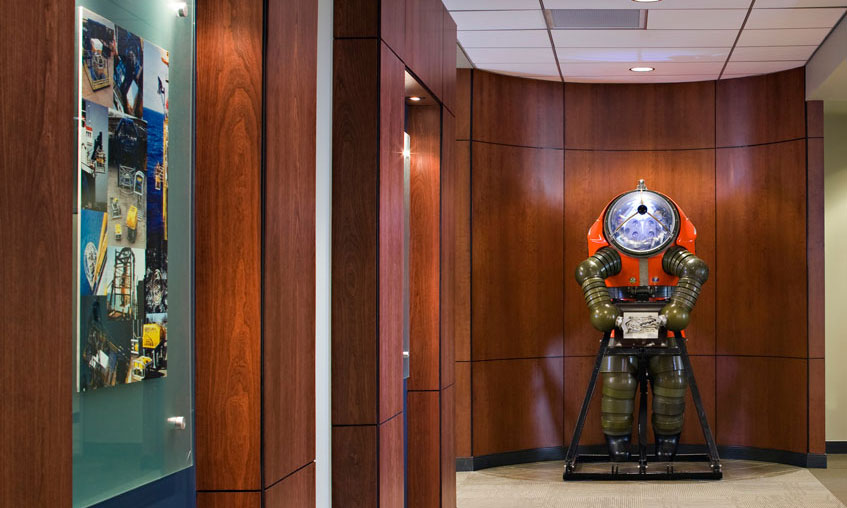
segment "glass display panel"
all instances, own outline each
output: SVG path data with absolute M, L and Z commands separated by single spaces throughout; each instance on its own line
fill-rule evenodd
M 89 506 L 192 466 L 193 418 L 193 272 L 194 2 L 105 0 L 77 0 L 75 54 L 78 139 L 74 217 L 75 239 L 75 311 L 73 371 L 73 506 Z

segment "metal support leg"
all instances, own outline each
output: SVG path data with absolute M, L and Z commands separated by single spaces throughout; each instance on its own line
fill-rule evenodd
M 640 473 L 646 473 L 647 465 L 647 399 L 648 395 L 647 368 L 647 359 L 646 354 L 642 349 L 638 356 L 638 381 L 640 389 L 638 425 L 639 468 Z
M 566 456 L 566 473 L 574 470 L 578 446 L 593 393 L 596 386 L 596 382 L 603 358 L 606 354 L 609 344 L 611 332 L 606 332 L 603 337 L 596 358 L 594 367 L 580 412 L 569 446 Z
M 722 470 L 716 444 L 704 409 L 688 353 L 687 348 L 686 339 L 679 334 L 675 334 L 676 342 L 681 354 L 688 382 L 698 415 L 704 437 L 708 448 L 709 458 L 713 472 L 718 473 Z

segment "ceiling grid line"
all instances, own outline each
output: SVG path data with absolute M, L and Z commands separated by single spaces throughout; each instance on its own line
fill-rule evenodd
M 562 71 L 555 44 L 553 38 L 552 33 L 549 26 L 547 26 L 547 32 L 549 39 L 551 49 L 553 53 L 554 58 L 561 82 L 564 83 L 564 75 Z M 543 0 L 539 0 L 540 5 L 542 13 L 545 11 L 544 3 Z
M 724 73 L 728 65 L 737 44 L 740 39 L 755 4 L 756 0 L 752 0 L 746 16 L 740 28 L 737 36 L 734 43 L 720 72 L 718 76 L 718 80 L 722 79 Z
M 847 0 L 664 0 L 649 4 L 636 4 L 629 0 L 442 0 L 458 23 L 459 37 L 458 52 L 464 66 L 522 77 L 568 82 L 572 81 L 644 83 L 723 79 L 768 73 L 804 66 L 847 11 Z M 631 17 L 616 13 L 600 14 L 603 10 L 624 11 L 642 10 L 641 27 L 627 26 Z M 637 66 L 654 67 L 652 72 L 634 73 L 630 69 Z

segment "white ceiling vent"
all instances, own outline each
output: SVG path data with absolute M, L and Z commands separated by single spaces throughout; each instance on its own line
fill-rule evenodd
M 549 29 L 556 29 L 583 30 L 590 29 L 646 29 L 647 10 L 643 9 L 550 9 L 545 11 L 545 16 Z

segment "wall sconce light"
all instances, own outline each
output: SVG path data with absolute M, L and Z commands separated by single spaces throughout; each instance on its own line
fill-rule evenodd
M 178 17 L 187 17 L 188 13 L 187 2 L 170 2 L 170 6 L 174 11 Z
M 635 72 L 651 72 L 655 70 L 655 68 L 653 67 L 644 66 L 641 66 L 637 67 L 633 67 L 629 69 L 630 71 Z

